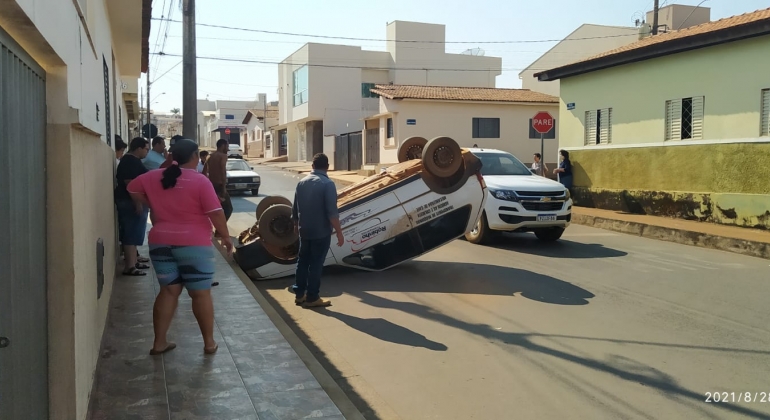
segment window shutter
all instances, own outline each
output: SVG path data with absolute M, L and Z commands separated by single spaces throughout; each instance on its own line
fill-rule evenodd
M 665 140 L 677 140 L 681 139 L 681 100 L 668 100 L 666 103 L 665 132 Z
M 600 135 L 600 144 L 609 144 L 611 140 L 611 118 L 612 108 L 606 108 L 608 109 L 603 109 L 601 113 L 600 130 L 599 137 Z
M 596 111 L 585 111 L 585 122 L 584 145 L 588 145 L 595 144 L 596 134 Z
M 760 136 L 770 136 L 770 89 L 763 89 L 761 92 L 762 105 L 761 106 L 761 125 Z
M 704 96 L 699 96 L 697 97 L 692 97 L 692 139 L 703 139 L 704 108 Z

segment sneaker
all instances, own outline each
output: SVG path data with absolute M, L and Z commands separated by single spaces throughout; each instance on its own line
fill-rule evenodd
M 311 302 L 305 302 L 302 306 L 306 308 L 319 307 L 324 307 L 331 306 L 331 302 L 320 298 L 316 300 Z
M 303 295 L 302 297 L 296 297 L 295 300 L 295 304 L 297 305 L 301 305 L 306 302 L 306 296 Z

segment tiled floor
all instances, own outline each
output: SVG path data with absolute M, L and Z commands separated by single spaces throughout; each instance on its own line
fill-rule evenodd
M 319 418 L 323 420 L 343 419 L 342 414 L 220 254 L 216 253 L 218 286 L 213 288 L 216 321 L 215 338 L 220 345 L 216 355 L 204 355 L 202 339 L 192 312 L 189 297 L 183 292 L 169 335 L 169 340 L 177 343 L 177 348 L 161 356 L 148 355 L 153 340 L 152 321 L 152 307 L 158 286 L 154 275 L 145 277 L 120 277 L 116 279 L 111 300 L 109 317 L 91 399 L 89 418 L 93 420 L 139 419 L 144 420 L 167 419 L 256 419 L 265 420 Z

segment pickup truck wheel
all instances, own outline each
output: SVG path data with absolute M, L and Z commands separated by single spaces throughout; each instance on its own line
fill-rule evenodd
M 284 204 L 275 204 L 266 209 L 258 221 L 258 228 L 264 242 L 273 245 L 280 247 L 287 247 L 297 242 L 299 236 L 295 233 L 294 224 L 291 218 L 292 212 L 292 207 Z
M 465 235 L 466 240 L 471 243 L 476 244 L 485 244 L 489 242 L 493 235 L 491 230 L 490 230 L 485 212 L 483 212 L 481 216 L 475 225 L 473 230 Z
M 271 206 L 277 204 L 282 204 L 290 206 L 292 205 L 291 201 L 284 197 L 275 195 L 277 196 L 268 196 L 261 200 L 257 206 L 255 215 L 257 220 L 259 220 L 264 212 Z
M 253 196 L 258 196 L 259 192 L 259 190 L 257 187 L 256 189 L 252 189 L 251 192 Z
M 457 142 L 448 137 L 436 137 L 428 142 L 423 150 L 423 168 L 436 177 L 449 177 L 455 174 L 463 165 L 462 151 Z
M 423 149 L 428 142 L 425 138 L 419 137 L 409 137 L 398 147 L 398 162 L 401 163 L 410 160 L 422 158 Z
M 554 242 L 558 240 L 562 235 L 565 229 L 560 227 L 553 227 L 551 228 L 546 228 L 534 230 L 536 237 L 540 240 L 547 242 Z

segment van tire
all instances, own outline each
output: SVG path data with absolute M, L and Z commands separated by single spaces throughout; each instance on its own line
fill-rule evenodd
M 297 242 L 299 236 L 295 233 L 294 224 L 291 218 L 292 214 L 292 207 L 284 204 L 274 204 L 265 210 L 258 221 L 258 228 L 261 236 L 264 242 L 279 247 L 287 247 Z
M 539 240 L 547 242 L 554 242 L 560 239 L 565 230 L 564 228 L 560 227 L 553 227 L 551 228 L 545 228 L 534 230 L 535 235 Z
M 429 141 L 425 146 L 422 153 L 423 167 L 434 176 L 443 178 L 453 176 L 463 165 L 462 151 L 458 143 L 450 137 L 436 137 Z
M 427 139 L 420 137 L 409 137 L 399 146 L 397 154 L 399 163 L 415 159 L 421 159 L 425 145 L 428 143 Z
M 471 243 L 480 245 L 487 244 L 490 242 L 494 235 L 489 227 L 485 211 L 482 214 L 478 221 L 473 230 L 465 235 L 466 240 Z
M 264 212 L 271 206 L 277 204 L 282 204 L 286 205 L 291 206 L 292 204 L 290 200 L 282 196 L 275 195 L 273 196 L 269 196 L 262 199 L 257 206 L 255 216 L 258 221 Z

